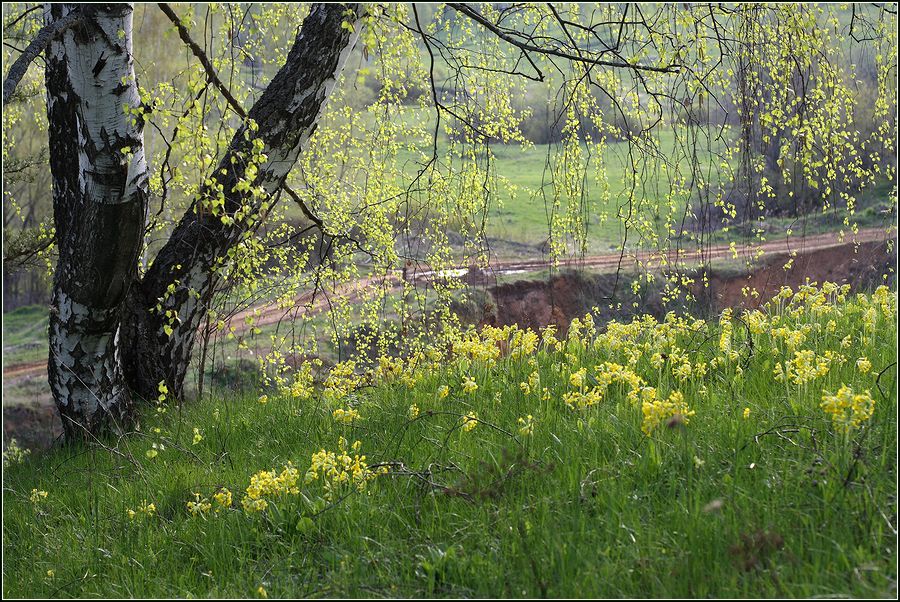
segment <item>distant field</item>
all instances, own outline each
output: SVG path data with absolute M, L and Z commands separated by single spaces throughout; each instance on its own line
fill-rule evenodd
M 18 308 L 11 312 L 3 313 L 3 358 L 4 366 L 41 360 L 46 360 L 47 354 L 46 347 L 47 330 L 49 322 L 48 310 L 46 306 L 33 305 Z

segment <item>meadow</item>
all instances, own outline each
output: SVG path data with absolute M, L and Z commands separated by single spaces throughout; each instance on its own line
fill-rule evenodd
M 4 596 L 259 596 L 656 596 L 891 596 L 896 588 L 896 457 L 897 439 L 896 336 L 897 294 L 884 287 L 865 295 L 827 284 L 783 291 L 762 310 L 700 318 L 670 314 L 663 321 L 646 316 L 596 327 L 590 319 L 573 322 L 566 336 L 515 328 L 448 331 L 432 347 L 405 359 L 385 358 L 371 371 L 341 364 L 323 380 L 307 363 L 277 387 L 243 397 L 220 390 L 194 403 L 176 404 L 161 385 L 156 407 L 145 410 L 130 435 L 41 453 L 4 456 Z

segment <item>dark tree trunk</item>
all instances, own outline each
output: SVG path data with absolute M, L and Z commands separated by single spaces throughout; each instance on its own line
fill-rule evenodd
M 247 134 L 247 124 L 237 131 L 228 150 L 211 176 L 224 195 L 224 211 L 214 213 L 203 206 L 206 199 L 217 196 L 213 188 L 204 187 L 157 256 L 140 284 L 131 290 L 127 304 L 126 333 L 129 346 L 124 348 L 126 376 L 132 389 L 144 398 L 156 398 L 159 383 L 164 381 L 172 395 L 181 396 L 198 328 L 207 311 L 209 301 L 219 284 L 216 267 L 241 240 L 255 231 L 266 211 L 265 206 L 281 186 L 316 127 L 320 113 L 358 36 L 360 9 L 358 5 L 316 4 L 304 21 L 286 62 L 249 112 L 248 117 L 258 125 L 258 131 Z M 264 194 L 255 197 L 234 189 L 238 182 L 247 177 L 246 162 L 252 151 L 252 140 L 257 137 L 262 141 L 267 160 L 260 165 L 251 186 L 262 187 Z M 353 31 L 342 25 L 347 20 L 354 24 Z M 345 15 L 349 7 L 358 17 Z
M 124 377 L 120 347 L 121 304 L 134 280 L 146 216 L 148 185 L 141 120 L 134 121 L 122 111 L 123 104 L 137 106 L 140 102 L 133 68 L 131 47 L 132 5 L 52 4 L 46 10 L 45 19 L 51 23 L 81 12 L 80 21 L 51 42 L 47 50 L 45 75 L 48 97 L 50 163 L 53 182 L 53 206 L 59 257 L 53 283 L 50 323 L 49 383 L 69 439 L 91 435 L 110 425 L 120 429 L 130 407 L 130 394 Z

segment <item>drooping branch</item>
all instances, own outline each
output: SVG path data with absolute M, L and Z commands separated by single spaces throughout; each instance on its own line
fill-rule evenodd
M 31 62 L 43 52 L 53 38 L 59 35 L 77 23 L 81 22 L 83 18 L 80 12 L 72 13 L 61 19 L 52 21 L 43 27 L 10 67 L 3 84 L 2 99 L 4 104 L 9 102 L 18 84 L 24 76 Z
M 655 66 L 624 62 L 607 60 L 580 53 L 574 54 L 555 48 L 538 46 L 529 42 L 518 39 L 502 28 L 490 21 L 473 8 L 465 3 L 447 3 L 451 8 L 481 25 L 501 39 L 525 52 L 531 52 L 539 54 L 552 56 L 583 64 L 627 69 L 635 71 L 646 71 L 662 73 L 674 73 L 679 71 L 681 65 L 673 64 L 662 66 Z
M 161 10 L 177 28 L 180 38 L 190 49 L 195 57 L 199 60 L 205 71 L 208 79 L 220 92 L 228 102 L 229 106 L 243 119 L 246 119 L 247 114 L 218 76 L 214 68 L 203 49 L 192 39 L 189 32 L 180 19 L 170 6 L 166 3 L 158 3 L 158 6 Z

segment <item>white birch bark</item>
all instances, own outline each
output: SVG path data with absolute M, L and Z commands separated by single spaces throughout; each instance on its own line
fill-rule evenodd
M 49 375 L 51 388 L 69 437 L 83 437 L 123 418 L 131 401 L 123 373 L 120 346 L 120 308 L 134 277 L 146 219 L 148 176 L 143 146 L 142 121 L 124 113 L 123 106 L 137 107 L 140 103 L 132 57 L 132 5 L 49 4 L 44 10 L 47 23 L 81 12 L 81 20 L 50 43 L 46 53 L 47 104 L 50 127 L 50 156 L 59 258 L 54 277 L 50 325 Z

